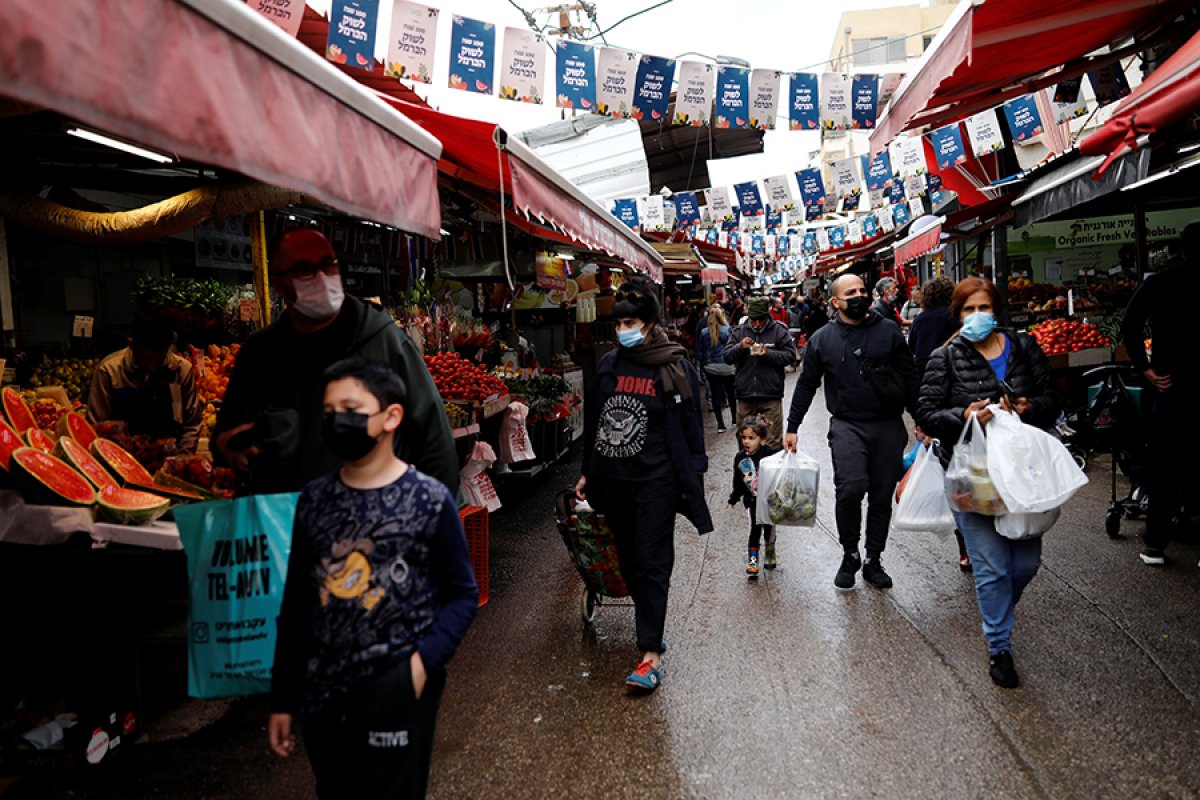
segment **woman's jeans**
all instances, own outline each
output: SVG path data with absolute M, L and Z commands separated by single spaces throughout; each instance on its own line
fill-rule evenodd
M 973 565 L 977 598 L 982 618 L 982 626 L 989 652 L 993 654 L 1010 650 L 1015 607 L 1024 590 L 1037 572 L 1041 561 L 1042 537 L 1020 540 L 1010 540 L 996 533 L 994 518 L 979 514 L 954 511 L 953 515 L 965 540 L 968 553 Z

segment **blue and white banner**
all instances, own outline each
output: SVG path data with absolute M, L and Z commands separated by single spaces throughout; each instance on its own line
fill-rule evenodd
M 861 221 L 863 234 L 865 238 L 869 239 L 875 237 L 878 233 L 878 222 L 875 214 L 871 213 L 864 216 Z
M 790 130 L 818 130 L 820 123 L 818 77 L 815 73 L 792 73 L 790 77 L 789 108 Z
M 846 244 L 846 230 L 844 226 L 839 225 L 831 227 L 828 232 L 830 245 L 831 249 L 842 249 Z
M 894 180 L 892 184 L 888 187 L 888 201 L 892 204 L 903 203 L 906 201 L 905 192 L 905 185 L 903 180 Z
M 676 211 L 676 225 L 680 227 L 693 224 L 700 220 L 699 208 L 695 192 L 681 192 L 674 195 Z
M 449 88 L 484 94 L 492 94 L 495 57 L 495 28 L 493 24 L 457 15 L 453 17 L 449 77 Z
M 852 121 L 851 77 L 841 73 L 824 73 L 820 80 L 820 109 L 822 129 L 830 131 L 842 131 L 850 129 Z
M 1003 106 L 1004 113 L 1014 142 L 1022 142 L 1044 133 L 1044 127 L 1033 95 L 1027 95 L 1007 101 Z
M 674 77 L 674 60 L 657 56 L 643 55 L 638 66 L 632 116 L 636 119 L 646 119 L 659 122 L 666 121 L 667 107 Z
M 763 182 L 765 187 L 767 203 L 773 208 L 787 210 L 794 208 L 794 199 L 791 192 L 788 177 L 783 175 L 765 178 Z
M 943 185 L 943 181 L 941 175 L 938 173 L 929 173 L 926 177 L 926 190 L 929 192 L 938 191 Z
M 596 67 L 594 50 L 591 46 L 565 39 L 560 39 L 556 42 L 557 78 L 556 87 L 557 107 L 593 111 L 596 107 Z
M 388 52 L 385 61 L 385 74 L 391 77 L 428 84 L 432 83 L 436 45 L 437 26 L 439 15 L 438 9 L 405 0 L 396 0 L 393 6 Z
M 741 67 L 723 66 L 718 68 L 714 116 L 716 128 L 746 128 L 749 124 L 749 70 Z
M 505 31 L 501 68 L 499 99 L 536 104 L 541 104 L 544 85 L 546 49 L 543 37 L 529 29 L 507 27 Z
M 809 229 L 804 232 L 801 248 L 803 253 L 810 254 L 816 252 L 817 246 L 816 229 Z
M 944 170 L 965 163 L 967 158 L 958 123 L 956 122 L 933 131 L 929 135 L 939 169 Z
M 885 150 L 872 159 L 866 169 L 866 183 L 869 191 L 882 191 L 890 187 L 893 179 L 893 174 L 889 152 Z
M 764 226 L 766 230 L 777 230 L 781 228 L 783 223 L 783 213 L 782 209 L 778 209 L 768 204 L 765 216 L 765 222 Z
M 734 188 L 740 211 L 741 217 L 756 216 L 764 214 L 764 209 L 757 181 L 735 184 Z
M 330 12 L 326 51 L 326 58 L 334 63 L 360 69 L 373 70 L 376 31 L 378 20 L 378 0 L 334 0 Z
M 610 48 L 602 48 L 600 52 L 597 82 L 597 113 L 618 118 L 630 118 L 634 102 L 633 95 L 639 62 L 638 53 Z
M 1004 148 L 1005 144 L 1003 136 L 995 109 L 990 109 L 965 119 L 965 124 L 973 151 L 977 157 L 996 152 Z
M 805 207 L 805 221 L 809 222 L 820 220 L 824 213 L 824 203 L 816 205 L 808 206 Z
M 1101 107 L 1117 101 L 1130 94 L 1131 90 L 1123 68 L 1118 61 L 1087 73 L 1098 103 Z
M 765 249 L 764 242 L 764 236 L 761 234 L 753 234 L 751 238 L 751 252 L 757 255 L 763 254 Z
M 908 206 L 904 203 L 892 205 L 892 212 L 894 224 L 897 228 L 902 227 L 910 222 L 911 218 Z
M 808 168 L 796 172 L 796 178 L 801 194 L 802 201 L 806 208 L 815 208 L 819 210 L 823 208 L 826 195 L 820 168 Z
M 852 112 L 852 128 L 857 129 L 874 129 L 876 123 L 878 110 L 878 76 L 870 74 L 857 74 L 853 77 L 852 86 L 853 107 Z
M 716 71 L 712 64 L 686 61 L 679 64 L 679 79 L 672 121 L 674 125 L 706 126 L 710 124 L 715 87 Z
M 632 199 L 619 199 L 614 202 L 613 215 L 634 231 L 639 231 L 639 220 L 636 200 Z
M 774 129 L 778 107 L 781 75 L 779 71 L 767 69 L 754 69 L 751 74 L 750 85 L 750 107 L 749 112 L 750 128 L 765 130 Z

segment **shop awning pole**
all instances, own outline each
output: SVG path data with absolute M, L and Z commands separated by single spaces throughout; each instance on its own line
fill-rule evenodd
M 1145 204 L 1139 200 L 1134 203 L 1135 248 L 1139 283 L 1144 279 L 1149 267 L 1148 237 Z
M 1008 225 L 1001 224 L 996 226 L 992 232 L 993 262 L 993 278 L 1000 301 L 1001 313 L 998 322 L 1006 327 L 1009 323 L 1008 296 L 1009 296 L 1008 283 L 1010 268 L 1008 256 L 1007 237 Z
M 269 285 L 267 248 L 265 232 L 265 212 L 260 211 L 249 215 L 250 223 L 253 275 L 253 286 L 260 311 L 260 325 L 265 328 L 271 324 L 271 311 Z

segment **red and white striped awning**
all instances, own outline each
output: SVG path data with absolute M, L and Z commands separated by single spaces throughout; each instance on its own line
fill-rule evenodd
M 729 276 L 727 267 L 721 266 L 709 266 L 701 269 L 700 275 L 702 283 L 715 285 L 720 284 L 727 284 Z
M 942 225 L 945 221 L 945 217 L 939 217 L 930 226 L 910 235 L 894 245 L 894 263 L 896 267 L 901 267 L 909 262 L 938 248 L 941 242 Z

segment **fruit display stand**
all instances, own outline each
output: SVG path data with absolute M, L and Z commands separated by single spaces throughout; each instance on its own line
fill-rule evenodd
M 183 547 L 177 525 L 170 521 L 159 520 L 146 525 L 124 525 L 113 523 L 97 522 L 93 525 L 90 535 L 95 547 L 105 547 L 113 543 L 131 546 L 170 551 L 182 551 Z

